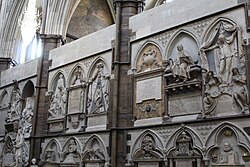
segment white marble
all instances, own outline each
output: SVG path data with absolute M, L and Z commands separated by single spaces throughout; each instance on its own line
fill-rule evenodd
M 144 80 L 137 81 L 136 88 L 136 103 L 139 103 L 143 101 L 143 100 L 154 99 L 160 99 L 162 98 L 161 91 L 162 93 L 161 82 L 161 77 L 154 77 L 156 78 L 152 78 Z

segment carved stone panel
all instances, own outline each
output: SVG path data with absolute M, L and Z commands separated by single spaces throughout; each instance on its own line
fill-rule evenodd
M 138 165 L 138 167 L 159 167 L 159 162 L 139 162 Z
M 104 63 L 100 61 L 100 62 L 96 64 L 93 70 L 91 77 L 88 82 L 88 91 L 87 108 L 88 114 L 93 114 L 106 113 L 109 109 L 109 82 L 110 76 L 107 72 L 107 68 Z
M 76 87 L 78 88 L 71 89 L 73 88 L 69 89 L 68 108 L 68 114 L 73 113 L 80 113 L 84 112 L 84 103 L 85 93 L 85 89 L 81 87 Z
M 67 93 L 65 85 L 65 79 L 63 75 L 64 74 L 59 74 L 57 79 L 55 83 L 54 84 L 54 91 L 51 97 L 50 106 L 49 111 L 48 109 L 49 116 L 48 120 L 61 118 L 65 115 L 66 111 L 66 107 Z
M 13 80 L 14 86 L 11 97 L 11 100 L 8 112 L 7 113 L 5 120 L 6 124 L 10 124 L 14 122 L 19 122 L 19 121 L 21 114 L 22 107 L 21 92 L 19 88 L 19 86 L 17 80 Z
M 148 79 L 141 80 L 137 81 L 136 86 L 136 103 L 140 103 L 145 100 L 155 99 L 156 100 L 162 99 L 162 88 L 161 86 L 162 80 L 160 76 L 159 77 L 155 77 Z
M 239 167 L 244 166 L 245 162 L 250 161 L 244 158 L 248 156 L 249 159 L 249 154 L 249 153 L 245 147 L 238 143 L 238 139 L 239 140 L 234 131 L 230 128 L 225 128 L 219 133 L 215 144 L 210 151 L 209 154 L 212 166 L 217 166 L 215 167 L 222 166 L 232 166 Z
M 169 97 L 168 105 L 169 109 L 169 115 L 172 116 L 176 116 L 190 114 L 194 114 L 201 113 L 202 109 L 202 99 L 199 93 L 195 92 L 192 92 L 192 95 L 191 93 L 187 93 L 184 95 L 174 95 Z
M 205 40 L 200 49 L 202 62 L 207 71 L 205 78 L 205 95 L 203 100 L 204 104 L 204 109 L 205 115 L 212 115 L 214 116 L 230 114 L 237 114 L 249 112 L 248 107 L 248 92 L 246 84 L 245 54 L 243 49 L 242 32 L 241 28 L 237 25 L 229 20 L 223 19 L 216 22 L 210 29 L 205 38 Z
M 149 43 L 141 50 L 141 51 L 138 57 L 137 63 L 136 65 L 137 73 L 150 71 L 154 69 L 156 69 L 162 67 L 162 58 L 161 53 L 159 49 L 156 45 Z
M 144 119 L 157 117 L 161 117 L 163 115 L 162 106 L 162 101 L 150 100 L 148 101 L 144 101 L 141 103 L 136 104 L 135 111 L 134 115 L 136 120 L 140 119 Z

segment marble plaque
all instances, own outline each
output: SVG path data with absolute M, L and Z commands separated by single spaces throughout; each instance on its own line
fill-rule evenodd
M 215 110 L 217 116 L 236 115 L 234 114 L 241 113 L 236 111 L 235 110 L 233 106 L 231 97 L 228 95 L 221 95 L 218 100 L 218 103 Z
M 76 113 L 80 112 L 82 103 L 82 99 L 83 95 L 82 89 L 78 88 L 79 89 L 74 89 L 69 92 L 69 98 L 68 113 Z
M 176 161 L 176 166 L 179 167 L 193 167 L 192 162 L 190 159 L 179 159 L 177 160 Z
M 159 162 L 139 162 L 138 165 L 138 167 L 159 167 Z
M 202 111 L 202 107 L 201 98 L 200 96 L 196 96 L 190 97 L 189 95 L 189 97 L 171 98 L 170 97 L 168 104 L 169 102 L 169 115 L 172 116 L 177 116 L 182 115 L 193 114 L 200 113 Z
M 14 161 L 14 154 L 10 153 L 6 153 L 8 154 L 3 155 L 3 165 L 6 166 L 10 166 Z
M 104 130 L 106 129 L 107 121 L 107 115 L 105 114 L 101 115 L 92 116 L 88 117 L 88 119 L 86 131 L 93 131 L 100 130 Z
M 160 99 L 162 98 L 161 93 L 161 78 L 160 76 L 158 77 L 152 78 L 144 80 L 137 81 L 136 88 L 136 103 L 139 103 L 145 100 L 154 99 Z

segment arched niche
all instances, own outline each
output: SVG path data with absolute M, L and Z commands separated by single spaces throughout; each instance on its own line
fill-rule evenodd
M 66 113 L 66 106 L 67 94 L 66 85 L 66 81 L 65 77 L 61 71 L 59 71 L 54 76 L 51 83 L 51 87 L 52 93 L 51 91 L 50 106 L 48 111 L 49 113 L 49 119 L 54 119 L 63 117 Z
M 78 5 L 75 9 L 69 21 L 67 29 L 67 41 L 71 41 L 86 35 L 97 31 L 101 29 L 109 26 L 113 24 L 114 22 L 112 14 L 112 10 L 109 8 L 109 4 L 108 1 L 90 0 L 80 0 L 79 2 L 78 0 Z
M 150 71 L 154 69 L 161 68 L 162 66 L 162 53 L 158 45 L 151 41 L 149 41 L 145 43 L 139 51 L 136 57 L 136 71 L 137 73 Z
M 213 166 L 226 165 L 235 165 L 244 166 L 245 164 L 249 164 L 250 147 L 249 149 L 250 142 L 246 133 L 241 129 L 235 125 L 227 122 L 224 122 L 217 127 L 212 131 L 205 144 L 205 146 L 207 149 L 205 156 L 207 160 L 209 160 L 211 165 Z
M 88 85 L 87 108 L 88 114 L 92 114 L 105 113 L 110 110 L 109 109 L 109 105 L 110 77 L 110 71 L 107 65 L 107 63 L 101 59 L 97 59 L 92 65 L 88 74 L 88 81 L 87 79 Z
M 166 147 L 165 145 L 165 150 L 169 150 L 166 153 L 168 156 L 171 150 L 175 150 L 177 148 L 176 145 L 177 140 L 179 136 L 181 136 L 183 132 L 187 134 L 188 134 L 189 137 L 191 137 L 192 142 L 195 141 L 193 144 L 193 148 L 198 150 L 201 151 L 203 147 L 203 145 L 202 141 L 197 133 L 192 130 L 191 128 L 184 125 L 184 126 L 181 127 L 174 132 L 171 136 L 167 142 Z
M 242 31 L 239 25 L 238 25 L 233 21 L 229 19 L 225 18 L 218 18 L 214 23 L 209 26 L 205 35 L 200 49 L 201 53 L 200 54 L 203 66 L 209 71 L 213 71 L 213 73 L 221 77 L 223 81 L 228 81 L 229 78 L 223 75 L 230 75 L 232 68 L 238 68 L 241 72 L 245 72 L 245 64 L 244 66 L 245 60 L 244 52 L 243 50 Z M 225 59 L 225 65 L 223 62 Z
M 76 65 L 75 65 L 70 73 L 68 83 L 67 85 L 70 87 L 80 85 L 85 83 L 86 81 L 86 76 L 85 71 L 84 71 L 82 66 L 78 64 Z
M 13 123 L 14 121 L 18 121 L 19 123 L 20 118 L 23 105 L 23 100 L 22 102 L 21 94 L 22 94 L 18 84 L 17 80 L 13 80 L 13 88 L 11 93 L 10 102 L 9 110 L 8 110 L 5 120 L 6 123 Z
M 86 142 L 86 143 L 83 149 L 82 160 L 85 166 L 92 165 L 92 166 L 96 165 L 97 166 L 101 166 L 108 165 L 109 163 L 109 157 L 107 153 L 106 146 L 105 146 L 103 141 L 100 136 L 96 135 L 92 135 Z
M 184 52 L 189 56 L 191 57 L 193 61 L 199 61 L 199 51 L 198 44 L 199 44 L 195 36 L 191 33 L 185 30 L 181 30 L 175 34 L 172 38 L 169 43 L 169 45 L 166 51 L 166 59 L 172 58 L 171 59 L 174 61 L 178 61 L 178 57 L 177 46 L 182 44 Z
M 70 166 L 71 165 L 75 165 L 78 164 L 79 166 L 82 158 L 81 157 L 81 148 L 80 143 L 76 138 L 72 137 L 68 139 L 65 143 L 62 149 L 62 151 L 61 160 L 62 164 L 66 165 L 66 164 Z
M 72 70 L 69 76 L 68 85 L 69 85 L 68 92 L 68 102 L 67 123 L 66 128 L 68 129 L 67 133 L 73 133 L 78 132 L 82 128 L 86 126 L 85 117 L 86 112 L 87 90 L 86 74 L 81 65 L 77 64 L 76 64 Z
M 42 156 L 42 163 L 46 165 L 44 166 L 49 166 L 51 164 L 59 164 L 60 162 L 60 161 L 62 150 L 61 146 L 58 140 L 56 139 L 52 139 L 47 143 L 48 144 L 44 146 L 44 150 Z
M 49 85 L 49 90 L 54 93 L 56 89 L 58 86 L 58 82 L 59 80 L 59 85 L 65 88 L 67 87 L 66 79 L 63 71 L 60 70 L 56 72 L 53 76 L 51 80 L 50 87 Z
M 163 149 L 163 145 L 161 140 L 159 136 L 154 132 L 150 130 L 146 130 L 138 137 L 132 147 L 131 156 L 131 161 L 135 164 L 139 166 L 137 167 L 144 166 L 145 164 L 146 161 L 148 165 L 156 166 L 163 165 L 164 158 Z
M 26 82 L 22 91 L 22 98 L 25 99 L 28 97 L 30 97 L 34 96 L 35 89 L 34 86 L 33 82 L 29 80 L 29 81 Z
M 167 152 L 166 153 L 168 165 L 171 167 L 185 166 L 188 167 L 201 167 L 203 164 L 202 160 L 203 160 L 202 152 L 200 148 L 198 147 L 201 147 L 196 145 L 201 145 L 201 141 L 199 139 L 197 142 L 197 136 L 189 129 L 182 128 L 177 131 L 172 137 L 167 144 L 166 148 Z
M 0 108 L 3 108 L 8 107 L 9 100 L 8 93 L 6 90 L 4 90 L 1 95 L 0 98 Z

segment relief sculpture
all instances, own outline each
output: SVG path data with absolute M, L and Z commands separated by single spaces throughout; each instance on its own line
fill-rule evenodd
M 89 87 L 87 105 L 88 113 L 90 114 L 107 112 L 109 109 L 109 80 L 110 76 L 105 72 L 104 65 L 103 63 L 98 63 L 96 66 L 96 70 L 92 77 L 89 81 Z
M 5 119 L 6 123 L 13 123 L 15 121 L 19 121 L 20 116 L 22 107 L 21 102 L 22 102 L 21 97 L 21 92 L 19 88 L 17 80 L 13 80 L 14 86 L 12 93 L 11 101 L 8 112 L 7 111 L 7 115 Z
M 220 102 L 225 101 L 232 106 L 230 110 L 232 110 L 236 113 L 245 113 L 248 109 L 247 110 L 248 100 L 248 96 L 246 84 L 245 67 L 244 63 L 245 59 L 245 55 L 242 48 L 243 44 L 241 34 L 241 28 L 235 24 L 227 21 L 219 21 L 210 31 L 210 35 L 207 39 L 202 45 L 200 50 L 200 54 L 203 65 L 207 71 L 205 79 L 205 90 L 203 100 L 204 105 L 205 115 L 210 114 L 215 111 L 217 106 Z M 222 114 L 227 111 L 217 111 L 222 113 Z M 231 99 L 231 102 L 228 100 Z
M 220 163 L 223 164 L 238 164 L 239 160 L 238 162 L 238 155 L 236 151 L 234 150 L 233 149 L 231 145 L 229 144 L 231 143 L 226 143 L 228 142 L 224 143 L 224 146 L 223 151 L 220 156 Z
M 51 98 L 50 107 L 48 111 L 49 113 L 49 118 L 57 118 L 62 116 L 65 115 L 66 104 L 66 100 L 67 92 L 64 83 L 64 78 L 62 74 L 60 74 L 57 83 L 55 91 Z
M 197 66 L 198 60 L 195 61 L 193 60 L 191 55 L 185 50 L 183 45 L 181 44 L 180 44 L 176 46 L 177 52 L 177 58 L 178 59 L 174 60 L 171 58 L 164 62 L 165 68 L 165 76 L 168 85 L 174 83 L 182 83 L 184 82 L 193 80 L 198 79 L 199 73 L 200 75 L 200 69 L 198 64 Z
M 33 113 L 32 100 L 31 98 L 27 98 L 26 101 L 26 106 L 22 112 L 21 122 L 20 123 L 22 127 L 24 132 L 24 136 L 27 137 L 29 137 L 32 130 L 32 123 Z

